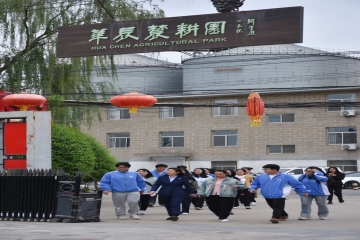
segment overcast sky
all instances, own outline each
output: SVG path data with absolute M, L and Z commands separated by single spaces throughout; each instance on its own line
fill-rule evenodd
M 305 11 L 304 22 L 304 41 L 301 45 L 308 47 L 319 48 L 326 48 L 340 50 L 360 51 L 360 0 L 245 0 L 245 4 L 240 9 L 241 11 L 298 6 L 303 6 Z M 164 10 L 166 17 L 170 17 L 190 15 L 196 15 L 217 13 L 210 0 L 165 0 L 165 2 L 160 2 L 160 0 L 153 0 L 153 3 L 158 4 L 160 8 Z M 181 54 L 172 52 L 161 53 L 162 57 L 174 62 L 181 62 L 180 58 Z

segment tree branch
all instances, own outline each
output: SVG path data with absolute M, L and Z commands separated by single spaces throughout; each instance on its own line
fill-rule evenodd
M 13 56 L 7 64 L 3 65 L 0 69 L 0 74 L 4 71 L 6 70 L 13 65 L 22 57 L 33 49 L 40 46 L 44 45 L 41 41 L 49 36 L 50 36 L 54 34 L 59 30 L 57 28 L 51 30 L 51 26 L 52 22 L 65 12 L 74 5 L 70 4 L 56 15 L 48 21 L 47 25 L 44 32 L 36 38 L 30 43 L 28 26 L 27 26 L 26 22 L 28 19 L 28 12 L 26 8 L 25 12 L 25 16 L 24 23 L 26 31 L 27 39 L 26 45 L 24 49 Z M 76 2 L 71 2 L 74 3 Z
M 30 40 L 30 36 L 29 29 L 27 23 L 28 19 L 29 21 L 28 16 L 28 10 L 26 7 L 24 10 L 25 17 L 23 21 L 26 33 L 26 38 L 27 36 L 25 49 L 27 49 L 29 46 Z

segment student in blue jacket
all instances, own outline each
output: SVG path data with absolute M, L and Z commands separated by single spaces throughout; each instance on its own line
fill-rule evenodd
M 161 186 L 161 188 L 157 194 L 162 197 L 169 216 L 166 220 L 177 221 L 180 214 L 180 205 L 184 197 L 185 192 L 182 186 L 185 186 L 189 194 L 193 197 L 195 197 L 193 188 L 191 186 L 187 177 L 183 173 L 180 169 L 176 168 L 168 168 L 166 175 L 159 177 L 151 189 L 150 195 L 154 195 L 156 190 Z
M 311 219 L 311 205 L 314 198 L 318 207 L 318 218 L 325 221 L 328 217 L 329 212 L 326 201 L 327 201 L 327 198 L 330 194 L 328 190 L 327 184 L 328 178 L 325 172 L 319 168 L 313 166 L 307 168 L 304 175 L 301 175 L 298 179 L 310 192 L 308 197 L 300 196 L 301 200 L 301 211 L 299 220 L 307 220 Z
M 101 180 L 99 185 L 103 190 L 103 192 L 106 196 L 111 190 L 113 203 L 115 207 L 115 212 L 119 219 L 123 220 L 126 219 L 126 208 L 125 204 L 127 200 L 129 207 L 128 212 L 131 218 L 135 220 L 139 220 L 140 218 L 138 215 L 139 207 L 138 203 L 141 195 L 146 189 L 145 181 L 143 179 L 137 172 L 132 172 L 128 171 L 131 166 L 128 162 L 120 162 L 115 165 L 118 169 L 117 171 L 113 171 L 105 174 Z
M 273 223 L 279 223 L 279 221 L 283 221 L 288 219 L 288 215 L 285 211 L 285 199 L 290 193 L 292 186 L 298 194 L 307 197 L 309 192 L 302 183 L 297 180 L 292 176 L 279 172 L 280 166 L 275 164 L 268 164 L 262 167 L 265 173 L 257 176 L 251 184 L 249 189 L 250 193 L 255 193 L 257 188 L 261 188 L 261 193 L 264 197 L 269 206 L 273 209 L 273 214 L 270 220 Z

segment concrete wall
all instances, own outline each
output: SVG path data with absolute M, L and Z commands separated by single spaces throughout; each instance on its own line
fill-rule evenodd
M 51 169 L 51 113 L 47 111 L 42 112 L 28 111 L 16 111 L 14 112 L 0 112 L 0 119 L 17 119 L 26 118 L 26 128 L 27 152 L 26 156 L 27 160 L 27 169 Z

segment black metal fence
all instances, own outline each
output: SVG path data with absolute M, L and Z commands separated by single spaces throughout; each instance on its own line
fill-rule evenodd
M 62 170 L 28 170 L 0 170 L 0 220 L 9 221 L 49 221 L 53 218 L 56 211 L 57 197 L 57 193 L 60 181 L 68 178 Z

